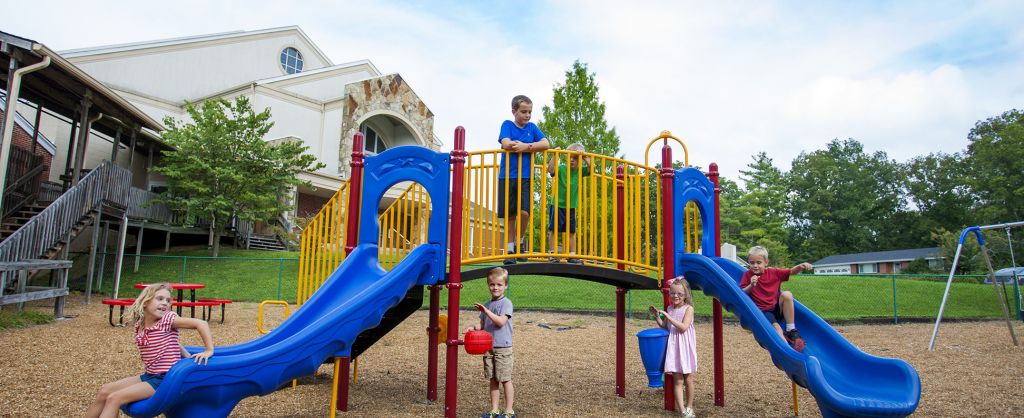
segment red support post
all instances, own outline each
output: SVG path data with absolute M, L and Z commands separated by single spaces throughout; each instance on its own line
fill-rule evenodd
M 357 132 L 354 137 L 351 167 L 350 186 L 346 227 L 346 236 L 345 251 L 346 257 L 354 249 L 358 241 L 359 215 L 359 205 L 361 198 L 361 189 L 364 163 L 363 142 L 363 133 Z M 336 379 L 338 387 L 338 395 L 337 410 L 342 411 L 348 411 L 348 405 L 350 357 L 344 355 L 341 359 L 341 369 Z
M 457 397 L 458 351 L 460 343 L 459 338 L 459 297 L 462 286 L 460 277 L 462 238 L 462 222 L 464 178 L 464 166 L 468 154 L 465 150 L 465 129 L 460 126 L 455 129 L 455 139 L 454 148 L 451 154 L 451 162 L 453 166 L 452 177 L 451 210 L 449 247 L 451 249 L 449 257 L 448 294 L 448 315 L 445 401 L 445 418 L 457 418 Z
M 428 335 L 427 399 L 432 402 L 437 400 L 438 351 L 438 332 L 440 331 L 439 322 L 439 297 L 441 285 L 433 285 L 429 287 L 429 297 L 430 301 L 428 327 L 427 329 Z
M 625 288 L 616 288 L 616 355 L 615 378 L 616 394 L 621 397 L 625 397 Z M 616 230 L 617 234 L 616 245 L 616 259 L 623 260 L 625 256 L 625 197 L 624 186 L 625 170 L 623 165 L 618 165 L 616 169 L 616 200 L 617 204 L 616 219 Z M 625 263 L 618 263 L 617 267 L 620 271 L 625 269 Z
M 347 239 L 345 245 L 345 255 L 347 256 L 355 247 L 358 241 L 359 215 L 360 210 L 359 205 L 361 198 L 361 190 L 364 162 L 364 157 L 363 146 L 364 140 L 362 132 L 357 132 L 354 137 L 353 142 L 353 148 L 351 166 L 350 187 L 346 228 Z
M 348 411 L 349 385 L 350 361 L 351 360 L 349 356 L 341 356 L 340 373 L 340 377 L 338 380 L 338 394 L 337 411 Z
M 625 383 L 625 310 L 626 310 L 625 297 L 627 289 L 622 288 L 616 288 L 616 389 L 616 395 L 624 398 L 626 390 Z
M 725 401 L 724 371 L 723 313 L 721 302 L 716 298 L 713 303 L 713 310 L 714 388 L 714 402 L 716 406 L 724 407 Z M 719 203 L 720 195 L 718 164 L 711 162 L 707 176 L 714 185 L 714 208 L 715 232 L 715 256 L 721 256 L 720 207 Z
M 675 277 L 674 261 L 675 253 L 674 241 L 675 235 L 674 202 L 674 174 L 672 159 L 672 151 L 666 140 L 662 149 L 662 160 L 660 172 L 662 191 L 662 225 L 664 242 L 663 247 L 663 275 L 662 288 L 664 309 L 668 308 L 670 304 L 668 284 L 670 280 Z M 668 410 L 675 410 L 675 402 L 673 390 L 673 377 L 665 374 L 664 383 L 664 408 Z

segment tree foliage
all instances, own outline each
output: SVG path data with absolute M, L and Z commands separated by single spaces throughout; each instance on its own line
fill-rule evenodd
M 605 104 L 599 99 L 599 89 L 595 79 L 595 74 L 588 72 L 587 64 L 577 61 L 565 73 L 565 84 L 555 84 L 553 91 L 553 107 L 544 106 L 542 110 L 542 120 L 537 124 L 555 147 L 563 149 L 576 141 L 584 146 L 587 152 L 616 157 L 619 153 L 620 140 L 613 126 L 609 129 L 605 117 Z
M 168 117 L 163 120 L 167 128 L 162 138 L 176 149 L 164 153 L 160 162 L 153 170 L 167 177 L 169 190 L 160 199 L 173 208 L 185 211 L 189 214 L 212 222 L 214 241 L 213 255 L 217 256 L 219 239 L 231 217 L 249 221 L 263 221 L 275 218 L 282 212 L 291 209 L 284 196 L 294 186 L 305 184 L 295 177 L 302 171 L 322 168 L 312 155 L 304 154 L 306 147 L 296 142 L 266 143 L 263 138 L 273 125 L 269 109 L 256 113 L 245 96 L 240 96 L 232 103 L 221 99 L 209 100 L 198 106 L 187 102 L 186 109 L 191 121 L 185 122 Z
M 970 169 L 971 184 L 979 199 L 980 209 L 977 214 L 980 218 L 972 224 L 987 224 L 1023 220 L 1024 216 L 1024 151 L 1024 112 L 1014 109 L 1002 114 L 977 123 L 968 136 L 968 142 L 966 161 Z
M 818 259 L 827 255 L 886 250 L 891 249 L 890 222 L 904 206 L 901 191 L 903 187 L 898 164 L 888 158 L 884 152 L 866 153 L 860 143 L 852 139 L 843 141 L 832 140 L 825 149 L 801 154 L 794 161 L 789 176 L 792 209 L 791 218 L 793 230 L 791 250 L 796 251 L 800 259 Z

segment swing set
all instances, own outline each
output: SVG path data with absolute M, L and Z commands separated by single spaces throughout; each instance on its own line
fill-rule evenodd
M 1005 284 L 998 280 L 985 244 L 981 231 L 993 229 L 1005 229 L 1007 236 L 1010 257 L 1012 266 L 1012 279 L 1018 315 L 1021 311 L 1021 294 L 1016 273 L 1017 267 L 1013 250 L 1011 228 L 1024 226 L 1024 221 L 969 227 L 964 229 L 960 235 L 957 248 L 947 282 L 929 345 L 928 350 L 933 351 L 943 313 L 950 291 L 955 272 L 967 237 L 969 233 L 975 233 L 982 255 L 987 267 L 991 281 L 1002 309 L 1014 346 L 1019 346 L 1019 344 L 1010 319 L 1008 307 L 1005 298 Z

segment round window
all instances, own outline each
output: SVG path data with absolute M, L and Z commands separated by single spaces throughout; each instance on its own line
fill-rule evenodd
M 303 62 L 301 54 L 298 50 L 292 47 L 287 47 L 280 53 L 280 62 L 284 71 L 289 74 L 293 74 L 301 72 L 303 67 Z

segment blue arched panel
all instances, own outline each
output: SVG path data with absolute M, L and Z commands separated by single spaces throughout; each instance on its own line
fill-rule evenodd
M 431 214 L 428 227 L 428 243 L 436 245 L 440 248 L 447 248 L 449 213 L 450 156 L 446 153 L 441 153 L 417 146 L 400 146 L 388 150 L 378 155 L 365 158 L 360 215 L 359 243 L 378 245 L 379 225 L 376 215 L 380 200 L 390 187 L 400 182 L 411 181 L 421 184 L 430 196 Z M 445 271 L 443 262 L 433 268 L 436 280 L 443 280 Z
M 684 212 L 686 203 L 692 201 L 696 203 L 700 214 L 702 227 L 701 250 L 705 256 L 716 256 L 715 232 L 716 228 L 713 217 L 714 211 L 714 184 L 699 170 L 691 167 L 687 167 L 675 171 L 673 187 L 673 213 L 675 224 L 674 244 L 677 252 L 681 252 L 685 250 L 684 219 Z

